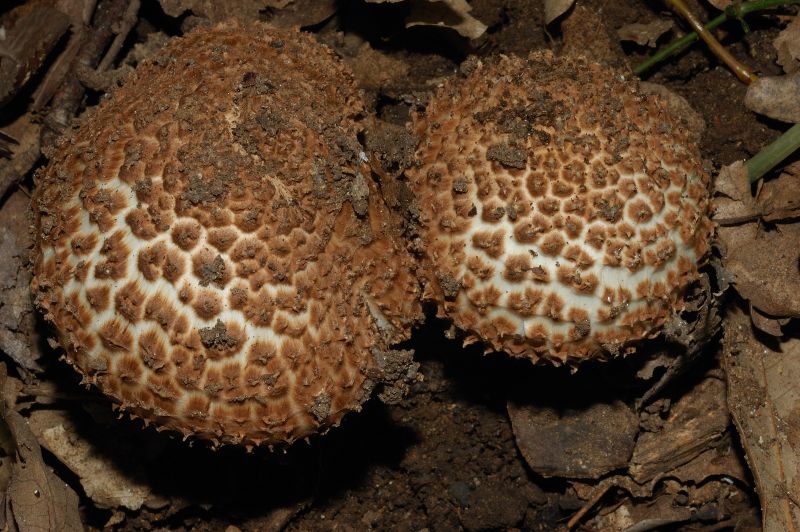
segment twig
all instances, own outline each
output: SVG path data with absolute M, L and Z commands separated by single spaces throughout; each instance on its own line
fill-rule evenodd
M 140 6 L 140 0 L 131 0 L 120 22 L 118 31 L 109 49 L 96 69 L 100 72 L 108 70 L 117 56 L 129 33 L 138 20 L 138 13 Z
M 702 24 L 689 9 L 683 0 L 666 0 L 667 4 L 671 6 L 677 13 L 683 17 L 692 28 L 695 33 L 702 39 L 717 57 L 721 60 L 744 82 L 749 84 L 756 80 L 757 78 L 751 69 L 737 60 L 733 56 L 709 31 L 704 28 Z
M 743 22 L 743 17 L 750 13 L 785 5 L 800 5 L 800 0 L 755 0 L 732 4 L 721 14 L 705 25 L 704 29 L 708 31 L 715 29 L 725 22 L 731 19 L 737 19 Z M 669 44 L 634 68 L 634 72 L 639 76 L 660 62 L 681 51 L 694 42 L 698 40 L 698 34 L 694 31 Z
M 777 139 L 763 148 L 753 157 L 745 163 L 747 170 L 749 179 L 751 183 L 756 181 L 800 147 L 800 124 L 795 124 Z
M 15 138 L 0 131 L 0 157 L 10 157 L 12 154 L 11 148 L 11 144 L 20 144 Z
M 609 490 L 613 485 L 609 483 L 604 486 L 600 487 L 593 495 L 570 519 L 567 524 L 567 529 L 572 529 L 586 514 Z

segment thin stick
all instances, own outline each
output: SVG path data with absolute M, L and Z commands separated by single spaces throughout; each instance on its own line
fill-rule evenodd
M 702 24 L 687 7 L 683 0 L 665 0 L 679 15 L 681 15 L 698 35 L 707 45 L 737 76 L 742 81 L 749 84 L 756 80 L 757 78 L 751 69 L 737 60 L 733 56 L 709 31 L 704 28 Z
M 795 124 L 777 139 L 763 148 L 753 157 L 745 163 L 747 170 L 749 179 L 751 183 L 756 181 L 800 147 L 800 124 Z
M 613 485 L 609 483 L 598 489 L 594 494 L 570 519 L 567 524 L 567 529 L 572 529 L 586 514 L 609 490 Z
M 755 0 L 745 2 L 732 4 L 722 13 L 705 25 L 704 29 L 708 31 L 715 29 L 730 19 L 742 19 L 746 14 L 785 5 L 800 5 L 800 0 Z M 636 74 L 640 75 L 667 58 L 681 51 L 699 39 L 697 32 L 692 32 L 667 45 L 656 53 L 642 62 L 633 69 Z

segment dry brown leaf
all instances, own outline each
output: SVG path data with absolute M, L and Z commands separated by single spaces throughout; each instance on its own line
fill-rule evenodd
M 764 314 L 751 304 L 750 307 L 750 315 L 753 325 L 760 330 L 772 336 L 779 337 L 783 336 L 782 327 L 787 324 L 790 320 L 789 318 L 776 319 Z
M 575 0 L 544 0 L 544 19 L 546 26 L 562 15 L 575 3 Z
M 122 507 L 132 510 L 138 510 L 151 495 L 149 487 L 143 477 L 143 473 L 135 468 L 123 471 L 109 454 L 99 452 L 91 442 L 83 436 L 66 412 L 58 410 L 36 410 L 30 416 L 29 425 L 43 446 L 52 453 L 78 477 L 87 495 L 98 506 L 112 509 Z
M 665 19 L 657 19 L 653 21 L 645 24 L 639 23 L 628 24 L 617 30 L 618 35 L 621 40 L 632 41 L 642 46 L 655 47 L 658 39 L 673 27 L 673 22 Z
M 615 469 L 625 467 L 630 459 L 638 429 L 638 419 L 631 409 L 622 402 L 617 401 L 611 404 L 597 403 L 581 409 L 567 409 L 561 410 L 533 405 L 518 405 L 510 401 L 507 406 L 517 445 L 532 470 L 544 477 L 596 478 Z
M 734 276 L 734 286 L 737 292 L 760 310 L 776 318 L 800 316 L 800 231 L 800 224 L 777 224 L 775 228 L 767 230 L 755 222 L 743 225 L 722 227 L 718 229 L 719 239 L 724 248 L 723 265 Z
M 752 196 L 744 165 L 738 162 L 722 168 L 715 182 L 715 211 L 714 220 L 719 224 L 718 237 L 723 253 L 723 265 L 733 278 L 733 283 L 738 293 L 761 311 L 775 318 L 800 316 L 800 248 L 797 244 L 800 240 L 800 224 L 776 223 L 774 227 L 763 227 L 761 221 L 768 218 L 776 222 L 792 216 L 796 211 L 796 199 L 778 200 L 782 196 L 796 196 L 788 193 L 796 184 L 797 174 L 786 172 L 777 181 L 764 183 L 764 192 L 757 201 Z
M 461 35 L 470 39 L 475 39 L 481 36 L 486 31 L 487 26 L 469 14 L 472 9 L 466 0 L 410 0 L 410 12 L 406 20 L 406 27 L 421 26 L 429 26 L 446 27 L 454 30 Z
M 368 3 L 380 4 L 387 3 L 396 3 L 407 1 L 410 6 L 410 12 L 406 20 L 406 27 L 419 26 L 434 26 L 451 28 L 463 36 L 472 39 L 480 37 L 486 31 L 487 26 L 469 14 L 472 9 L 466 0 L 364 0 Z
M 800 217 L 800 195 L 791 192 L 800 191 L 800 160 L 784 168 L 782 174 L 777 178 L 765 182 L 758 195 L 758 203 L 761 207 L 763 219 L 768 222 L 776 222 Z
M 84 529 L 79 515 L 77 494 L 44 463 L 40 446 L 25 420 L 19 413 L 0 402 L 0 413 L 13 438 L 15 450 L 15 459 L 11 468 L 11 478 L 5 494 L 6 525 L 10 530 L 31 531 L 59 531 L 70 532 Z M 5 365 L 0 368 L 0 380 L 5 381 Z
M 751 193 L 749 180 L 746 168 L 743 161 L 738 161 L 722 168 L 714 181 L 714 195 L 713 199 L 714 219 L 718 224 L 728 224 L 752 219 L 756 215 L 757 207 Z
M 780 32 L 773 44 L 777 52 L 777 61 L 783 68 L 787 74 L 794 73 L 800 70 L 800 16 L 795 16 L 786 28 Z
M 753 337 L 749 317 L 735 309 L 726 319 L 723 346 L 723 361 L 728 375 L 728 404 L 755 479 L 761 502 L 764 531 L 798 530 L 800 526 L 800 424 L 800 388 L 797 384 L 800 380 L 800 338 L 795 337 L 783 342 L 776 351 Z
M 724 10 L 725 9 L 732 4 L 732 0 L 707 0 L 708 2 L 709 3 L 715 7 L 720 10 Z
M 749 109 L 774 119 L 792 123 L 800 123 L 800 75 L 800 71 L 780 76 L 768 76 L 760 77 L 748 87 L 744 102 Z

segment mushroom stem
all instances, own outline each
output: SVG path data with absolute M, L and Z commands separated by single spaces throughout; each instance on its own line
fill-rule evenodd
M 743 22 L 743 17 L 750 13 L 784 5 L 800 5 L 800 0 L 753 0 L 740 3 L 735 3 L 726 8 L 722 13 L 707 23 L 703 28 L 708 31 L 713 30 L 732 18 L 738 19 Z M 684 49 L 689 45 L 698 40 L 698 33 L 693 31 L 669 44 L 642 62 L 633 69 L 638 76 L 647 71 L 660 62 Z
M 712 51 L 718 57 L 744 82 L 749 84 L 758 79 L 751 69 L 734 58 L 709 31 L 704 28 L 702 23 L 698 20 L 687 6 L 683 0 L 666 0 L 667 4 L 687 21 L 692 28 L 698 35 L 708 46 Z
M 746 166 L 750 183 L 755 182 L 779 163 L 800 147 L 800 124 L 795 124 L 774 141 L 760 150 L 754 157 L 747 161 Z

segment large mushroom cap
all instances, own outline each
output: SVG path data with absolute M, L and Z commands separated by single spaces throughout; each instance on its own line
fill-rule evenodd
M 364 110 L 352 76 L 330 51 L 303 33 L 258 26 L 203 28 L 168 45 L 156 58 L 139 66 L 130 80 L 87 116 L 62 144 L 38 179 L 35 197 L 37 251 L 33 288 L 39 305 L 56 328 L 67 359 L 93 383 L 129 411 L 163 427 L 217 442 L 253 444 L 289 442 L 338 424 L 345 412 L 359 408 L 370 392 L 392 343 L 407 338 L 410 322 L 418 317 L 417 286 L 405 248 L 395 243 L 393 222 L 371 181 L 357 139 Z
M 526 58 L 504 57 L 490 64 L 477 64 L 465 79 L 448 80 L 413 124 L 419 138 L 416 167 L 407 173 L 420 204 L 427 296 L 473 340 L 483 340 L 489 348 L 536 360 L 571 361 L 631 350 L 632 342 L 654 335 L 673 311 L 682 308 L 682 296 L 709 247 L 711 225 L 707 216 L 709 179 L 688 134 L 657 97 L 645 96 L 626 75 L 580 58 L 559 58 L 541 51 Z

